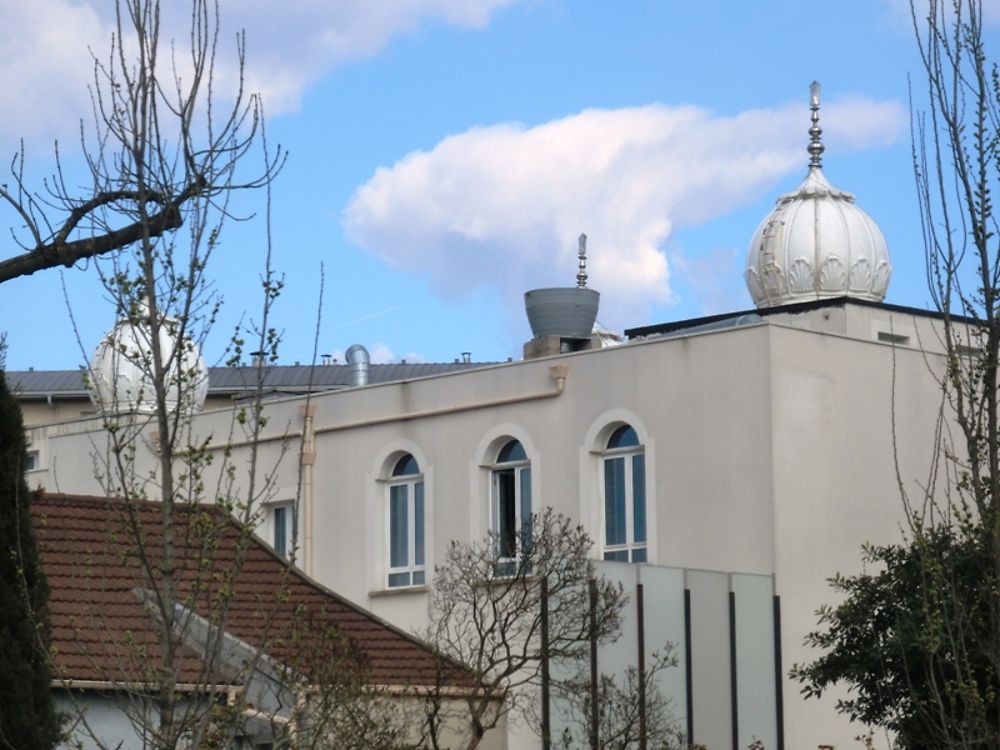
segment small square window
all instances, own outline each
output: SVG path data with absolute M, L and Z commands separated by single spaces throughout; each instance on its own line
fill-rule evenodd
M 38 450 L 29 450 L 26 455 L 25 471 L 33 471 L 41 468 L 40 458 Z
M 275 551 L 284 556 L 291 556 L 295 544 L 297 520 L 294 505 L 289 503 L 273 506 L 271 510 L 271 541 Z

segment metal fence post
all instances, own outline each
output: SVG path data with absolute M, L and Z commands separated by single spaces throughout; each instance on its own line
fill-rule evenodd
M 599 750 L 599 703 L 597 621 L 597 585 L 595 579 L 589 579 L 589 586 L 590 673 L 591 683 L 591 750 Z

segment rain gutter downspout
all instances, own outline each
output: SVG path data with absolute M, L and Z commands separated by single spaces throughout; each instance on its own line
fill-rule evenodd
M 308 403 L 299 407 L 299 412 L 302 416 L 304 421 L 300 457 L 302 476 L 302 487 L 303 527 L 305 531 L 305 536 L 303 544 L 303 567 L 307 575 L 312 575 L 313 569 L 313 529 L 314 467 L 316 455 L 315 444 L 314 420 L 316 412 L 316 405 Z

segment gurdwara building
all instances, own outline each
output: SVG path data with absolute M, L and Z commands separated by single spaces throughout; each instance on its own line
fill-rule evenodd
M 661 683 L 689 740 L 713 748 L 744 748 L 757 737 L 769 748 L 849 747 L 862 729 L 835 713 L 835 694 L 805 700 L 787 670 L 818 655 L 802 642 L 817 624 L 816 609 L 834 599 L 827 578 L 860 571 L 860 545 L 899 540 L 904 514 L 898 481 L 915 490 L 927 481 L 942 398 L 934 373 L 944 364 L 937 313 L 883 303 L 893 270 L 883 234 L 850 194 L 832 186 L 823 173 L 817 96 L 813 99 L 807 176 L 797 190 L 782 196 L 751 238 L 745 277 L 755 309 L 626 330 L 617 346 L 592 333 L 598 294 L 588 287 L 583 257 L 576 287 L 530 291 L 526 296 L 534 333 L 523 360 L 496 364 L 370 365 L 362 348 L 349 350 L 349 363 L 320 365 L 306 383 L 302 367 L 267 368 L 268 425 L 262 433 L 262 461 L 276 478 L 259 533 L 280 552 L 296 549 L 296 563 L 323 585 L 406 630 L 424 624 L 435 568 L 450 540 L 472 540 L 518 528 L 528 515 L 548 506 L 579 521 L 595 540 L 594 556 L 629 589 L 643 583 L 645 649 L 670 640 L 680 660 Z M 91 460 L 102 426 L 85 401 L 79 373 L 9 373 L 28 410 L 33 461 L 28 483 L 64 492 L 101 494 Z M 231 436 L 233 406 L 258 368 L 252 366 L 209 375 L 208 406 L 193 417 L 195 434 Z M 115 368 L 96 360 L 92 381 L 105 377 L 104 392 L 142 412 L 134 385 L 118 383 Z M 635 658 L 637 614 L 630 610 L 625 634 L 606 657 L 612 668 Z M 506 742 L 511 749 L 540 747 L 536 734 L 513 724 Z M 211 448 L 238 458 L 250 449 L 240 439 L 215 437 Z

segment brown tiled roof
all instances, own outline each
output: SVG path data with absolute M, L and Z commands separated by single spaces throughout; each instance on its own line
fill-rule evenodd
M 425 645 L 314 582 L 241 527 L 223 509 L 208 505 L 175 507 L 175 526 L 178 599 L 205 619 L 218 622 L 219 602 L 228 599 L 227 634 L 304 673 L 329 664 L 344 646 L 371 684 L 427 686 L 435 684 L 435 657 Z M 141 598 L 154 587 L 144 579 L 138 555 L 145 554 L 157 570 L 162 562 L 162 504 L 50 493 L 39 491 L 32 495 L 32 514 L 42 561 L 51 592 L 49 604 L 57 676 L 64 679 L 109 682 L 147 682 L 158 657 L 156 620 Z M 187 648 L 179 661 L 178 682 L 197 685 L 222 684 L 233 680 L 217 670 L 212 675 L 195 652 Z M 468 673 L 454 669 L 447 682 L 467 685 Z M 144 543 L 141 551 L 128 521 L 131 512 Z M 236 563 L 242 549 L 243 565 Z

